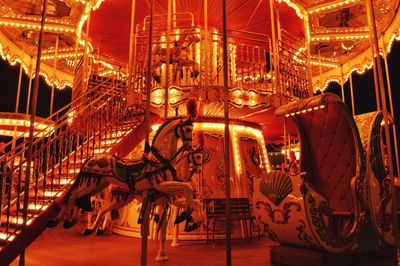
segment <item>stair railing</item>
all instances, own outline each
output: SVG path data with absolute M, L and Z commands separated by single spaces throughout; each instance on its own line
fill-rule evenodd
M 54 121 L 51 125 L 36 132 L 34 137 L 31 167 L 31 180 L 28 191 L 23 191 L 27 163 L 28 141 L 25 140 L 4 156 L 0 186 L 0 245 L 4 240 L 6 244 L 14 238 L 22 228 L 22 222 L 23 197 L 24 193 L 29 193 L 27 224 L 57 198 L 73 180 L 84 159 L 95 154 L 107 152 L 107 148 L 113 139 L 126 133 L 127 122 L 134 121 L 138 122 L 144 112 L 140 106 L 128 107 L 126 103 L 126 90 L 122 88 L 125 81 L 116 81 L 105 79 L 65 107 L 52 115 L 49 120 Z

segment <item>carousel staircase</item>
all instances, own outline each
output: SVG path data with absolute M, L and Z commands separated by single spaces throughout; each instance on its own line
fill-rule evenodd
M 29 178 L 27 178 L 28 139 L 9 151 L 6 156 L 5 165 L 0 185 L 0 265 L 6 265 L 16 258 L 46 227 L 47 222 L 59 212 L 58 202 L 63 194 L 73 182 L 85 159 L 96 154 L 113 153 L 126 154 L 126 150 L 132 150 L 144 137 L 142 128 L 144 123 L 144 111 L 141 105 L 127 106 L 125 85 L 124 81 L 113 80 L 92 76 L 87 92 L 74 99 L 70 104 L 48 118 L 53 122 L 50 129 L 45 129 L 35 135 L 32 145 L 32 157 Z M 28 206 L 25 213 L 24 206 Z M 26 220 L 26 227 L 22 224 Z M 29 185 L 25 185 L 29 179 Z M 151 121 L 155 121 L 153 116 Z M 118 145 L 122 141 L 123 145 Z

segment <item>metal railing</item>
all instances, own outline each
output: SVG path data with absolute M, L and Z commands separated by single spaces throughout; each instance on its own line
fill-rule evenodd
M 121 89 L 125 81 L 116 81 L 109 79 L 105 79 L 85 93 L 46 119 L 52 122 L 48 127 L 36 132 L 32 143 L 33 151 L 32 155 L 30 184 L 28 191 L 23 191 L 27 166 L 28 141 L 24 140 L 13 149 L 8 151 L 2 159 L 0 190 L 0 244 L 5 244 L 16 236 L 22 227 L 23 195 L 29 193 L 27 225 L 61 194 L 64 189 L 71 183 L 84 159 L 98 153 L 105 153 L 118 137 L 122 137 L 141 119 L 144 112 L 141 106 L 128 107 L 126 103 L 126 89 Z M 6 145 L 6 150 L 10 149 L 11 143 Z
M 309 93 L 307 57 L 302 46 L 302 42 L 294 36 L 287 32 L 282 29 L 282 41 L 279 41 L 278 45 L 279 53 L 279 68 L 278 75 L 280 91 L 285 94 L 291 97 L 304 98 L 310 97 Z

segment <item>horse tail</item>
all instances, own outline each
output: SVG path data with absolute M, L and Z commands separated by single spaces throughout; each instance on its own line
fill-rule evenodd
M 76 200 L 76 206 L 80 208 L 85 211 L 89 212 L 93 210 L 91 204 L 91 195 L 89 194 L 86 195 L 81 197 Z
M 84 162 L 80 168 L 80 170 L 74 181 L 72 185 L 68 190 L 63 199 L 61 203 L 64 205 L 66 205 L 69 200 L 71 196 L 73 191 L 77 189 L 81 183 L 83 178 L 83 174 L 85 173 L 82 173 L 84 167 L 89 160 L 90 162 L 91 157 Z

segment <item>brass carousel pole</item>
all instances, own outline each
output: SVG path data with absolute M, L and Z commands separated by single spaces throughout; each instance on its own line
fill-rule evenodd
M 394 174 L 393 165 L 393 160 L 391 142 L 389 128 L 389 120 L 387 108 L 386 95 L 384 84 L 381 61 L 379 51 L 379 46 L 373 6 L 372 0 L 366 0 L 367 11 L 369 26 L 370 30 L 372 34 L 372 39 L 373 45 L 372 49 L 376 54 L 376 66 L 379 82 L 380 97 L 382 101 L 382 109 L 384 120 L 385 138 L 388 156 L 389 175 L 391 182 L 392 204 L 392 215 L 394 231 L 395 242 L 396 248 L 396 252 L 395 256 L 397 266 L 399 263 L 399 253 L 400 249 L 399 236 L 398 222 L 397 211 L 397 192 L 395 186 Z
M 381 110 L 381 103 L 379 89 L 380 83 L 379 85 L 378 69 L 376 69 L 380 67 L 380 62 L 378 59 L 379 57 L 379 47 L 377 50 L 375 49 L 374 36 L 373 28 L 375 27 L 375 22 L 371 19 L 375 19 L 374 16 L 373 12 L 373 8 L 372 3 L 370 5 L 369 0 L 365 0 L 366 2 L 366 6 L 368 23 L 370 30 L 370 42 L 371 48 L 372 64 L 374 80 L 374 84 L 376 99 L 377 110 Z M 375 52 L 376 54 L 376 60 L 375 57 Z M 379 61 L 379 65 L 377 66 L 378 62 Z M 375 30 L 376 32 L 376 27 Z
M 306 50 L 307 66 L 308 86 L 309 94 L 312 95 L 313 95 L 312 73 L 311 63 L 311 47 L 310 43 L 311 43 L 310 39 L 309 20 L 308 14 L 304 16 L 304 28 L 306 39 Z
M 345 83 L 343 75 L 343 65 L 340 66 L 341 78 L 341 92 L 342 100 L 345 104 L 345 98 L 344 83 Z
M 33 148 L 33 142 L 34 124 L 37 104 L 37 100 L 39 83 L 39 78 L 41 59 L 42 47 L 42 43 L 44 32 L 44 26 L 46 17 L 48 0 L 44 0 L 43 5 L 39 38 L 35 73 L 35 78 L 32 97 L 32 102 L 30 110 L 30 119 L 29 136 L 28 149 L 27 164 L 25 178 L 24 196 L 23 209 L 23 222 L 21 230 L 21 239 L 20 254 L 19 265 L 25 265 L 25 249 L 27 221 L 28 204 L 29 196 L 29 189 L 31 169 L 32 156 Z
M 395 118 L 394 110 L 393 105 L 392 93 L 391 90 L 392 90 L 390 80 L 390 75 L 387 60 L 387 53 L 386 49 L 383 49 L 384 56 L 384 60 L 386 75 L 388 88 L 388 92 L 390 108 L 390 112 L 392 116 L 393 121 L 394 121 Z M 392 130 L 394 138 L 394 142 L 395 156 L 396 162 L 397 176 L 399 176 L 400 169 L 399 162 L 399 153 L 398 149 L 397 136 L 396 127 L 394 123 L 395 122 L 393 122 Z
M 54 73 L 55 78 L 56 76 L 56 72 L 58 52 L 59 42 L 59 38 L 58 34 L 56 38 L 55 51 L 53 65 Z M 50 110 L 49 114 L 52 115 L 53 111 L 54 96 L 55 84 L 52 85 L 51 95 Z
M 210 37 L 209 39 L 208 18 L 208 0 L 203 0 L 204 12 L 203 11 L 204 23 L 204 42 L 203 47 L 205 54 L 204 60 L 203 62 L 205 66 L 204 76 L 204 80 L 202 80 L 202 84 L 205 89 L 205 101 L 208 101 L 208 96 L 209 76 L 209 72 L 211 69 L 211 64 L 212 60 L 209 58 L 211 57 L 210 53 L 210 49 L 209 45 L 211 45 L 211 42 L 209 42 Z
M 351 72 L 349 77 L 350 89 L 351 98 L 352 114 L 354 118 L 355 115 L 355 107 L 354 98 L 353 83 L 352 78 L 352 74 Z
M 167 24 L 166 45 L 166 54 L 165 75 L 165 89 L 164 102 L 165 108 L 164 113 L 164 117 L 165 121 L 168 117 L 169 99 L 168 91 L 169 93 L 169 77 L 170 63 L 169 65 L 171 55 L 170 54 L 171 33 L 171 25 L 172 1 L 168 0 L 168 5 Z
M 89 76 L 87 75 L 88 69 L 88 51 L 89 45 L 88 47 L 89 37 L 90 24 L 91 16 L 91 7 L 89 7 L 89 10 L 86 22 L 85 42 L 84 48 L 83 69 L 83 82 L 84 90 L 87 90 L 88 88 L 88 84 Z
M 173 27 L 175 30 L 177 25 L 176 24 L 177 19 L 176 14 L 176 0 L 172 0 L 172 13 L 174 14 L 172 18 L 173 22 Z
M 145 154 L 149 153 L 150 149 L 149 140 L 150 127 L 149 123 L 150 117 L 150 109 L 151 73 L 152 54 L 153 32 L 153 22 L 154 4 L 154 0 L 150 0 L 150 23 L 148 31 L 149 31 L 148 38 L 148 50 L 146 80 L 146 101 L 145 124 L 145 146 L 144 150 Z M 141 226 L 141 266 L 147 266 L 147 243 L 149 232 L 149 219 L 150 211 L 149 213 L 150 206 L 142 206 L 146 208 Z
M 132 67 L 133 53 L 135 46 L 134 48 L 135 24 L 135 6 L 136 0 L 132 0 L 131 12 L 130 31 L 129 51 L 128 71 L 128 95 L 132 95 L 133 92 L 132 87 L 132 71 L 133 73 Z
M 351 73 L 350 72 L 349 81 L 350 85 L 350 89 L 351 105 L 351 109 L 354 117 L 356 114 L 356 110 L 354 104 L 354 98 L 353 81 L 353 76 L 352 78 L 353 74 Z
M 222 9 L 223 31 L 223 41 L 224 81 L 224 125 L 225 123 L 224 133 L 225 167 L 225 177 L 226 199 L 226 211 L 227 215 L 226 220 L 226 265 L 229 266 L 231 265 L 231 220 L 230 199 L 231 195 L 230 194 L 230 151 L 229 146 L 230 140 L 229 129 L 228 88 L 228 58 L 227 35 L 226 8 L 226 0 L 222 0 Z
M 30 57 L 30 62 L 28 78 L 29 78 L 28 89 L 28 93 L 26 107 L 26 114 L 27 116 L 29 112 L 30 100 L 31 96 L 32 80 L 33 79 L 32 76 L 32 67 L 33 61 L 32 63 L 33 59 L 31 55 Z
M 23 63 L 22 59 L 21 59 L 19 71 L 18 81 L 17 90 L 16 100 L 15 107 L 15 113 L 18 113 L 20 98 L 21 85 L 22 81 Z M 16 142 L 17 126 L 14 126 L 14 129 L 12 143 L 12 151 L 16 145 Z M 23 51 L 24 53 L 24 48 Z
M 272 64 L 271 73 L 273 74 L 271 78 L 272 78 L 272 83 L 275 85 L 273 86 L 275 90 L 274 93 L 280 93 L 279 81 L 278 74 L 278 65 L 279 61 L 278 56 L 278 51 L 276 34 L 275 19 L 275 11 L 274 0 L 269 0 L 270 6 L 270 12 L 272 40 L 272 56 L 273 54 L 272 60 Z

